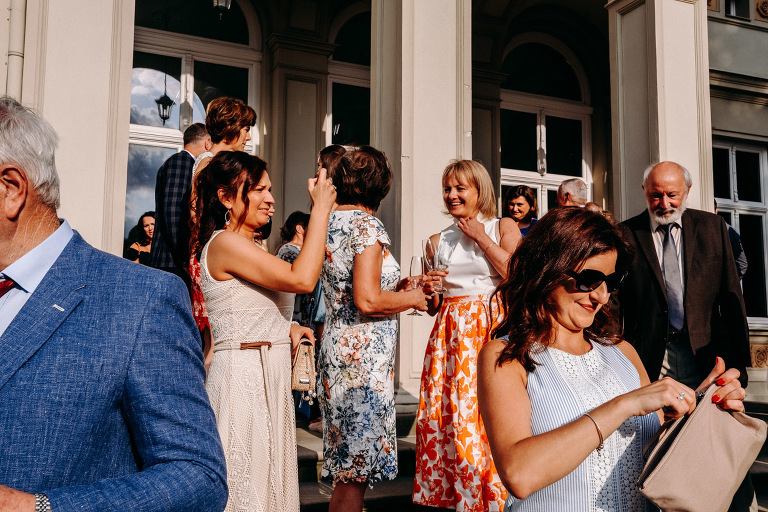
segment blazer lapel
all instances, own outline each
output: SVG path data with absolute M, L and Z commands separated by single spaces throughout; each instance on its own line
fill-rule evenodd
M 77 247 L 85 244 L 76 232 L 73 238 L 36 289 L 0 338 L 0 345 L 3 355 L 0 359 L 0 390 L 20 367 L 24 365 L 51 336 L 84 298 L 85 280 L 83 276 L 83 267 L 87 267 L 87 262 L 81 253 L 76 257 Z
M 690 281 L 689 277 L 693 264 L 693 258 L 696 251 L 697 228 L 698 226 L 696 220 L 686 212 L 683 214 L 682 223 L 683 227 L 682 232 L 684 269 L 683 278 L 685 284 L 684 291 L 685 289 L 684 298 L 687 294 L 688 286 Z
M 666 301 L 666 287 L 652 236 L 650 224 L 650 217 L 646 210 L 640 224 L 635 232 L 641 252 L 646 259 L 652 272 L 658 286 L 662 292 Z

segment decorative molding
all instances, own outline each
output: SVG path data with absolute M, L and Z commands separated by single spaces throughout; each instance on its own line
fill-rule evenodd
M 758 368 L 763 368 L 768 367 L 768 344 L 750 344 L 751 360 L 751 367 Z
M 707 3 L 707 8 L 708 10 L 717 11 L 719 12 L 719 0 L 708 0 Z
M 729 25 L 752 30 L 768 32 L 768 25 L 763 23 L 757 24 L 747 20 L 741 20 L 737 18 L 725 17 L 717 13 L 717 15 L 713 12 L 708 15 L 708 21 Z
M 307 40 L 284 34 L 273 33 L 267 40 L 267 47 L 274 53 L 279 50 L 290 50 L 320 55 L 328 57 L 331 55 L 338 45 L 327 43 Z
M 768 0 L 755 0 L 755 19 L 761 21 L 768 21 Z

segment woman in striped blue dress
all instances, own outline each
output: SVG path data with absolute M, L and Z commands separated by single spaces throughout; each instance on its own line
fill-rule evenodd
M 614 334 L 619 331 L 609 308 L 605 307 L 611 292 L 621 283 L 631 255 L 617 228 L 598 214 L 576 208 L 562 208 L 550 211 L 531 230 L 511 258 L 508 276 L 496 291 L 507 314 L 493 334 L 507 339 L 495 339 L 483 347 L 479 358 L 478 399 L 497 470 L 509 493 L 505 511 L 589 511 L 646 512 L 651 504 L 636 490 L 636 482 L 643 465 L 643 447 L 664 420 L 674 419 L 694 410 L 696 392 L 668 377 L 651 383 L 634 348 Z M 738 370 L 726 368 L 720 358 L 699 390 L 714 382 L 722 383 L 714 398 L 725 408 L 743 410 L 744 391 L 737 380 Z

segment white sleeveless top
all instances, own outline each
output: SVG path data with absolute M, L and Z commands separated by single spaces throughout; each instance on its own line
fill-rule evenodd
M 573 471 L 560 480 L 532 494 L 522 501 L 510 494 L 505 507 L 506 512 L 559 512 L 565 510 L 572 512 L 647 512 L 648 500 L 637 490 L 636 483 L 644 463 L 643 448 L 660 426 L 656 412 L 643 416 L 631 416 L 614 432 L 604 440 L 604 448 L 599 456 L 595 450 Z M 591 341 L 592 350 L 582 355 L 574 355 L 551 347 L 543 348 L 542 352 L 533 351 L 532 356 L 538 364 L 528 377 L 526 390 L 531 402 L 531 428 L 533 436 L 548 432 L 577 419 L 593 409 L 619 395 L 638 388 L 641 384 L 635 367 L 616 346 L 604 346 Z M 598 438 L 595 432 L 595 445 Z
M 485 257 L 481 248 L 470 238 L 463 233 L 455 222 L 441 232 L 438 247 L 438 252 L 443 250 L 442 245 L 447 244 L 451 253 L 448 269 L 449 273 L 443 280 L 446 296 L 459 296 L 477 294 L 490 294 L 501 281 L 501 277 L 494 267 Z M 478 220 L 485 226 L 485 231 L 495 243 L 499 242 L 497 234 L 499 219 L 488 219 L 478 216 Z

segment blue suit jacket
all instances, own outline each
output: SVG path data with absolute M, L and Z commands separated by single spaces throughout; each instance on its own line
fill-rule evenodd
M 0 484 L 23 491 L 47 493 L 54 511 L 222 511 L 227 501 L 225 462 L 213 415 L 204 386 L 204 372 L 199 336 L 191 314 L 188 296 L 182 281 L 174 276 L 95 250 L 76 234 L 0 339 Z
M 189 260 L 189 228 L 187 224 L 189 220 L 189 207 L 188 203 L 192 182 L 192 171 L 195 159 L 188 151 L 182 150 L 166 160 L 158 171 L 156 179 L 155 199 L 156 223 L 152 244 L 150 258 L 150 265 L 156 268 L 181 270 L 187 267 Z

